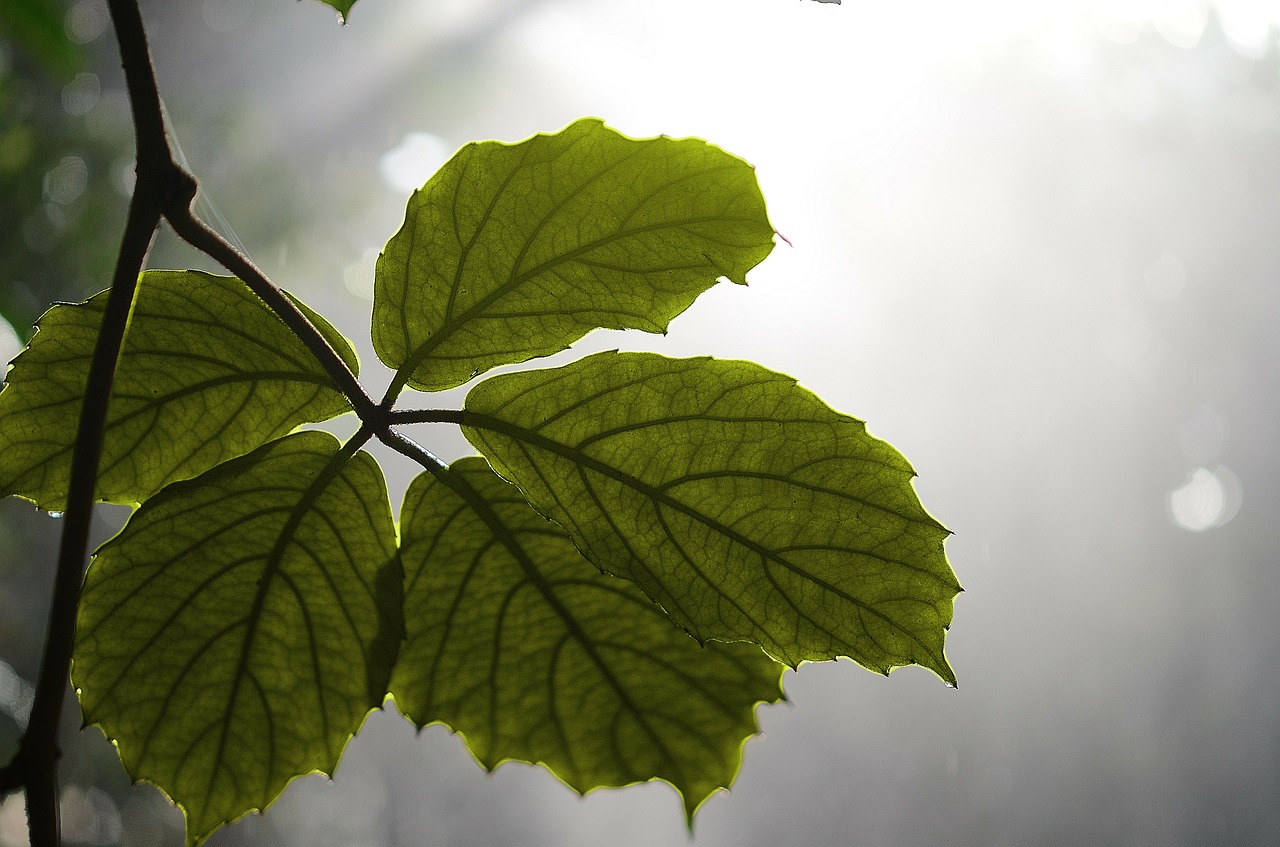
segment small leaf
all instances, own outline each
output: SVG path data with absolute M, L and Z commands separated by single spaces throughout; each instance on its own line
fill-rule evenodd
M 340 20 L 346 21 L 350 10 L 358 0 L 321 0 L 319 1 L 333 8 L 338 12 Z M 821 2 L 839 2 L 839 0 L 821 0 Z
M 351 410 L 349 405 L 305 346 L 240 280 L 192 271 L 152 271 L 142 274 L 118 366 L 106 428 L 96 497 L 116 503 L 139 503 L 171 481 L 193 477 L 224 460 L 247 452 L 305 422 L 321 421 Z M 55 305 L 42 317 L 29 347 L 14 360 L 0 402 L 0 495 L 19 494 L 52 511 L 65 508 L 72 450 L 90 363 L 106 300 L 104 292 L 79 305 Z M 295 301 L 351 367 L 356 368 L 355 354 L 340 334 L 315 313 Z
M 781 699 L 780 667 L 753 645 L 698 645 L 629 582 L 605 576 L 579 555 L 565 532 L 533 511 L 516 488 L 493 474 L 480 457 L 456 461 L 442 482 L 423 474 L 410 486 L 402 513 L 402 555 L 405 563 L 407 640 L 390 687 L 401 710 L 419 725 L 440 721 L 463 733 L 472 752 L 487 769 L 509 759 L 543 763 L 578 792 L 660 778 L 678 788 L 689 816 L 707 796 L 731 783 L 740 765 L 742 744 L 755 733 L 754 706 Z
M 790 378 L 750 363 L 707 359 L 672 360 L 653 354 L 604 353 L 558 369 L 501 375 L 472 389 L 463 415 L 464 433 L 503 476 L 517 483 L 538 510 L 564 526 L 587 558 L 607 572 L 632 579 L 676 621 L 699 639 L 753 640 L 786 664 L 847 656 L 880 673 L 908 663 L 922 664 L 954 685 L 954 676 L 943 655 L 944 632 L 952 618 L 952 598 L 960 589 L 942 551 L 947 531 L 923 510 L 911 486 L 912 468 L 891 446 L 868 435 L 861 421 L 836 413 Z
M 553 135 L 538 135 L 515 145 L 492 142 L 467 144 L 409 200 L 404 226 L 389 241 L 376 267 L 373 325 L 373 346 L 383 362 L 400 371 L 397 379 L 423 391 L 460 386 L 488 368 L 558 352 L 594 328 L 635 328 L 658 333 L 722 276 L 744 284 L 746 273 L 771 252 L 773 234 L 751 165 L 699 139 L 631 139 L 588 117 Z
M 80 614 L 73 676 L 87 722 L 98 724 L 115 743 L 130 776 L 156 784 L 187 812 L 189 845 L 200 842 L 219 826 L 270 803 L 293 777 L 316 770 L 331 774 L 343 747 L 370 709 L 380 706 L 402 634 L 402 580 L 393 521 L 381 471 L 369 454 L 341 451 L 328 433 L 304 432 L 282 438 L 189 481 L 173 484 L 140 506 L 120 534 L 99 549 L 88 572 Z

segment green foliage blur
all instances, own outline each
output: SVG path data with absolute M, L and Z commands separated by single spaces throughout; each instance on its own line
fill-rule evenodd
M 49 0 L 7 0 L 0 12 L 0 269 L 0 313 L 20 341 L 30 337 L 33 322 L 52 301 L 77 301 L 103 287 L 110 274 L 126 204 L 127 181 L 132 178 L 130 125 L 127 101 L 111 82 L 83 68 L 114 67 L 115 62 L 95 60 L 97 44 L 109 25 L 105 3 L 81 2 L 65 11 Z

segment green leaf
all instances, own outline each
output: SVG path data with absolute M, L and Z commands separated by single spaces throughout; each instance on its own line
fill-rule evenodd
M 441 721 L 464 735 L 475 757 L 489 769 L 508 759 L 543 763 L 578 792 L 658 778 L 671 782 L 682 795 L 689 819 L 702 801 L 718 789 L 730 785 L 740 765 L 742 744 L 755 733 L 754 706 L 781 699 L 781 667 L 753 645 L 698 645 L 632 584 L 602 574 L 579 554 L 564 531 L 532 510 L 516 488 L 493 474 L 481 458 L 456 461 L 442 482 L 423 474 L 410 486 L 402 512 L 402 554 L 405 566 L 407 639 L 390 686 L 398 705 L 419 726 Z
M 323 3 L 332 7 L 338 12 L 340 20 L 345 22 L 348 16 L 350 10 L 355 4 L 356 0 L 319 0 Z M 832 0 L 821 0 L 824 2 L 832 2 Z M 834 0 L 835 3 L 840 0 Z
M 517 144 L 486 142 L 466 145 L 409 200 L 404 226 L 389 241 L 376 267 L 373 325 L 373 346 L 383 362 L 399 371 L 396 384 L 434 391 L 457 386 L 490 368 L 560 351 L 594 328 L 635 328 L 658 333 L 722 276 L 739 283 L 772 250 L 773 234 L 751 165 L 699 139 L 629 139 L 594 118 L 585 118 L 552 135 L 538 135 Z
M 199 843 L 220 825 L 269 804 L 293 777 L 316 770 L 331 773 L 345 744 L 371 708 L 380 706 L 402 634 L 402 572 L 385 484 L 376 462 L 367 454 L 343 448 L 327 433 L 306 432 L 287 436 L 190 481 L 173 484 L 142 505 L 119 534 L 97 551 L 85 582 L 73 674 L 87 723 L 97 723 L 115 744 L 130 776 L 156 784 L 187 812 L 189 844 Z
M 954 675 L 942 653 L 958 585 L 943 553 L 946 530 L 925 512 L 911 487 L 912 468 L 891 446 L 868 435 L 862 422 L 835 412 L 791 379 L 751 363 L 702 359 L 673 360 L 656 355 L 603 353 L 559 369 L 516 373 L 488 379 L 470 391 L 462 418 L 464 433 L 500 474 L 518 484 L 535 508 L 564 526 L 587 557 L 604 571 L 632 579 L 697 639 L 751 640 L 787 664 L 847 656 L 880 673 L 908 663 L 923 664 L 954 685 Z
M 106 427 L 97 491 L 99 499 L 121 503 L 140 502 L 172 481 L 193 477 L 222 461 L 245 453 L 305 422 L 324 420 L 351 410 L 322 367 L 285 324 L 239 280 L 192 271 L 153 271 L 142 274 L 119 363 Z M 0 495 L 19 494 L 52 511 L 65 508 L 72 450 L 92 355 L 106 300 L 104 292 L 79 305 L 55 305 L 38 321 L 38 333 L 13 363 L 0 402 Z M 353 370 L 357 360 L 348 343 L 316 313 L 299 305 Z

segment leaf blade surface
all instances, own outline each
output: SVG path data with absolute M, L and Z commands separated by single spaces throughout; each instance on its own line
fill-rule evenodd
M 192 271 L 149 271 L 142 274 L 118 366 L 106 426 L 96 497 L 123 504 L 140 502 L 170 482 L 192 477 L 226 459 L 245 453 L 301 424 L 330 418 L 351 410 L 349 404 L 302 343 L 240 280 Z M 30 346 L 15 359 L 0 397 L 0 495 L 19 494 L 52 511 L 65 508 L 72 450 L 92 355 L 105 304 L 105 291 L 78 305 L 56 304 L 41 319 Z M 321 317 L 295 300 L 349 366 L 356 368 L 355 354 L 340 334 Z
M 73 671 L 86 722 L 98 724 L 115 743 L 130 776 L 156 784 L 187 813 L 189 843 L 199 843 L 221 824 L 268 805 L 293 777 L 315 770 L 331 773 L 343 747 L 369 710 L 381 704 L 402 631 L 402 572 L 396 552 L 394 526 L 380 469 L 369 454 L 341 451 L 328 433 L 302 432 L 281 439 L 192 480 L 171 485 L 142 505 L 116 537 L 98 549 L 86 578 Z
M 388 242 L 376 265 L 372 342 L 379 357 L 415 389 L 438 390 L 460 385 L 487 369 L 557 352 L 594 328 L 635 328 L 657 333 L 722 276 L 738 282 L 773 249 L 773 234 L 751 165 L 699 139 L 629 139 L 594 118 L 584 118 L 555 134 L 538 135 L 519 143 L 480 142 L 465 146 L 409 200 L 404 226 Z
M 673 360 L 653 354 L 600 353 L 559 369 L 499 375 L 475 386 L 466 400 L 462 431 L 501 475 L 517 483 L 538 510 L 564 526 L 587 557 L 603 570 L 632 580 L 698 639 L 751 640 L 788 665 L 847 656 L 882 674 L 904 664 L 920 664 L 955 684 L 942 648 L 959 585 L 942 551 L 947 532 L 923 509 L 910 483 L 914 471 L 895 449 L 867 434 L 862 422 L 833 411 L 792 379 L 752 363 L 701 359 Z
M 390 686 L 399 706 L 418 725 L 441 721 L 464 735 L 475 757 L 489 769 L 508 759 L 543 763 L 578 792 L 660 778 L 678 788 L 689 817 L 707 796 L 731 783 L 740 765 L 742 744 L 755 733 L 754 706 L 781 699 L 780 667 L 752 644 L 698 646 L 630 583 L 604 575 L 581 557 L 564 531 L 533 511 L 515 487 L 496 476 L 478 456 L 453 463 L 445 483 L 423 474 L 410 487 L 402 513 L 402 550 L 406 571 L 406 642 Z

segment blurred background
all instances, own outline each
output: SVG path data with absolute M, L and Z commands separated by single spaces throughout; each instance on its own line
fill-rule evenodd
M 1280 419 L 1280 11 L 1263 1 L 819 3 L 777 0 L 360 0 L 344 27 L 326 5 L 280 0 L 150 0 L 143 4 L 175 136 L 203 186 L 201 213 L 240 243 L 276 280 L 331 318 L 357 343 L 372 388 L 388 381 L 367 340 L 374 257 L 401 221 L 406 196 L 462 143 L 486 137 L 514 141 L 591 113 L 631 135 L 703 136 L 754 163 L 783 243 L 751 276 L 751 287 L 716 286 L 666 335 L 594 333 L 574 353 L 615 347 L 752 359 L 789 374 L 896 446 L 915 464 L 923 503 L 956 533 L 946 549 L 964 586 L 947 646 L 959 690 L 914 667 L 881 678 L 846 662 L 806 666 L 784 680 L 791 703 L 759 710 L 764 735 L 749 742 L 735 790 L 704 805 L 690 842 L 674 792 L 660 783 L 577 796 L 540 768 L 511 763 L 486 776 L 445 728 L 416 731 L 392 710 L 371 715 L 330 782 L 315 775 L 295 782 L 271 810 L 217 833 L 211 845 L 636 845 L 797 845 L 1260 844 L 1280 841 Z M 14 355 L 49 301 L 80 299 L 108 282 L 133 166 L 128 108 L 103 0 L 19 0 L 54 9 L 54 30 L 0 30 L 0 354 Z M 58 523 L 21 500 L 0 502 L 0 757 L 7 759 L 26 719 L 43 633 Z M 99 732 L 81 731 L 69 712 L 62 803 L 69 842 L 87 845 L 180 845 L 181 818 L 153 788 L 130 785 Z M 156 244 L 153 267 L 211 267 L 165 233 Z M 0 847 L 26 843 L 21 797 L 0 804 Z M 431 429 L 420 437 L 448 458 L 469 452 L 459 437 Z M 414 471 L 386 455 L 394 502 Z M 104 509 L 96 530 L 104 539 L 124 515 Z

